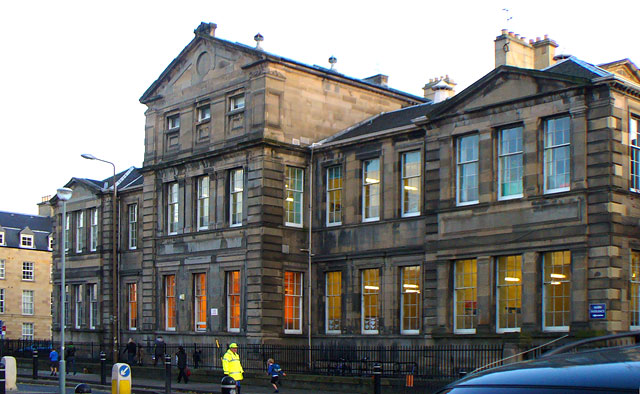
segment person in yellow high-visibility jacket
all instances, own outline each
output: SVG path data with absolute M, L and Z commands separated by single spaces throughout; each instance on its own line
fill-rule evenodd
M 237 353 L 238 351 L 238 345 L 235 343 L 230 343 L 229 348 L 222 358 L 222 363 L 224 374 L 229 376 L 236 381 L 237 389 L 237 394 L 240 394 L 240 381 L 243 380 L 243 373 L 244 371 L 241 364 L 239 356 Z

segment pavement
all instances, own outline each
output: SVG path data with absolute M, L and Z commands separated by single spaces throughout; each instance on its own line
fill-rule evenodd
M 165 394 L 165 387 L 164 376 L 159 369 L 157 379 L 149 378 L 135 378 L 135 369 L 132 374 L 132 392 L 135 394 Z M 200 394 L 221 393 L 220 385 L 219 381 L 210 383 L 204 382 L 177 383 L 173 380 L 171 386 L 171 393 L 193 393 Z M 76 374 L 67 374 L 66 381 L 68 387 L 74 387 L 80 383 L 85 383 L 90 385 L 94 391 L 110 391 L 110 376 L 107 376 L 107 385 L 100 385 L 100 374 L 78 373 Z M 18 368 L 18 383 L 26 385 L 36 383 L 39 385 L 44 384 L 59 385 L 58 377 L 50 376 L 49 371 L 40 370 L 38 374 L 38 380 L 33 379 L 32 370 L 24 368 Z M 241 394 L 255 394 L 274 393 L 273 387 L 270 384 L 269 379 L 266 375 L 264 379 L 264 384 L 248 384 L 242 383 L 241 390 Z M 342 390 L 331 391 L 300 389 L 301 388 L 287 388 L 287 383 L 285 378 L 279 392 L 283 394 L 333 394 L 337 393 L 350 394 L 357 394 L 354 392 L 349 392 Z M 171 375 L 174 379 L 176 375 Z M 217 374 L 215 379 L 218 380 Z

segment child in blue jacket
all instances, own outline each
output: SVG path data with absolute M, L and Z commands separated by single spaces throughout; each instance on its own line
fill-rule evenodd
M 275 363 L 274 359 L 270 358 L 267 362 L 267 373 L 271 378 L 271 383 L 274 388 L 274 393 L 279 393 L 278 385 L 280 376 L 286 376 L 286 373 L 283 372 L 279 364 Z

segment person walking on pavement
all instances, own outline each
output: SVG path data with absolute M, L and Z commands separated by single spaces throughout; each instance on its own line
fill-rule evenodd
M 137 352 L 137 346 L 135 342 L 130 337 L 126 346 L 123 350 L 123 354 L 124 354 L 126 350 L 127 356 L 127 361 L 130 366 L 134 364 L 135 363 L 135 359 Z
M 74 375 L 76 375 L 76 368 L 75 364 L 76 356 L 75 357 L 76 349 L 74 345 L 73 346 L 73 341 L 70 341 L 68 345 L 65 348 L 65 360 L 66 360 L 68 364 L 68 368 L 66 371 L 67 374 L 73 372 Z
M 241 364 L 239 355 L 237 354 L 238 350 L 238 345 L 235 343 L 230 343 L 229 348 L 222 358 L 223 370 L 224 374 L 229 376 L 235 380 L 237 388 L 236 393 L 239 394 L 241 389 L 240 385 L 240 381 L 243 380 L 243 373 L 244 371 Z
M 50 362 L 51 376 L 57 376 L 58 372 L 59 362 L 59 355 L 55 348 L 53 348 L 49 355 Z
M 201 353 L 202 353 L 200 349 L 195 349 L 193 355 L 194 369 L 198 369 L 201 361 Z
M 137 354 L 137 365 L 142 366 L 144 363 L 145 352 L 142 343 L 138 343 L 137 346 L 138 349 Z
M 270 358 L 267 362 L 268 367 L 267 368 L 267 372 L 271 379 L 271 383 L 274 388 L 274 394 L 279 392 L 278 384 L 280 375 L 285 376 L 287 374 L 283 372 L 279 364 L 275 363 L 274 359 Z
M 179 345 L 176 355 L 177 361 L 177 365 L 179 372 L 177 379 L 177 383 L 180 383 L 183 377 L 186 385 L 188 382 L 188 375 L 185 370 L 187 367 L 187 355 L 183 347 Z
M 155 341 L 154 346 L 153 365 L 156 366 L 157 363 L 160 358 L 160 360 L 162 366 L 164 362 L 163 358 L 166 353 L 166 343 L 163 338 L 162 336 L 158 336 Z

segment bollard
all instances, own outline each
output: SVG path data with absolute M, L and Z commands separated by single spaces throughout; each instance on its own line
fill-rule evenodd
M 38 351 L 39 350 L 35 349 L 32 351 L 33 365 L 32 378 L 36 380 L 38 379 Z
M 111 394 L 131 394 L 131 369 L 129 365 L 124 363 L 117 363 L 112 366 L 111 387 Z
M 224 376 L 221 381 L 221 394 L 236 394 L 237 383 L 232 377 L 228 376 Z
M 91 387 L 88 384 L 82 383 L 76 386 L 74 391 L 76 394 L 91 393 L 92 393 Z
M 101 371 L 100 384 L 102 385 L 106 385 L 106 354 L 103 350 L 100 353 L 100 365 Z
M 374 394 L 381 394 L 381 383 L 382 369 L 382 365 L 378 363 L 377 363 L 373 365 L 374 387 Z
M 165 394 L 171 394 L 171 356 L 165 353 Z
M 5 365 L 4 363 L 0 361 L 0 394 L 5 394 Z

